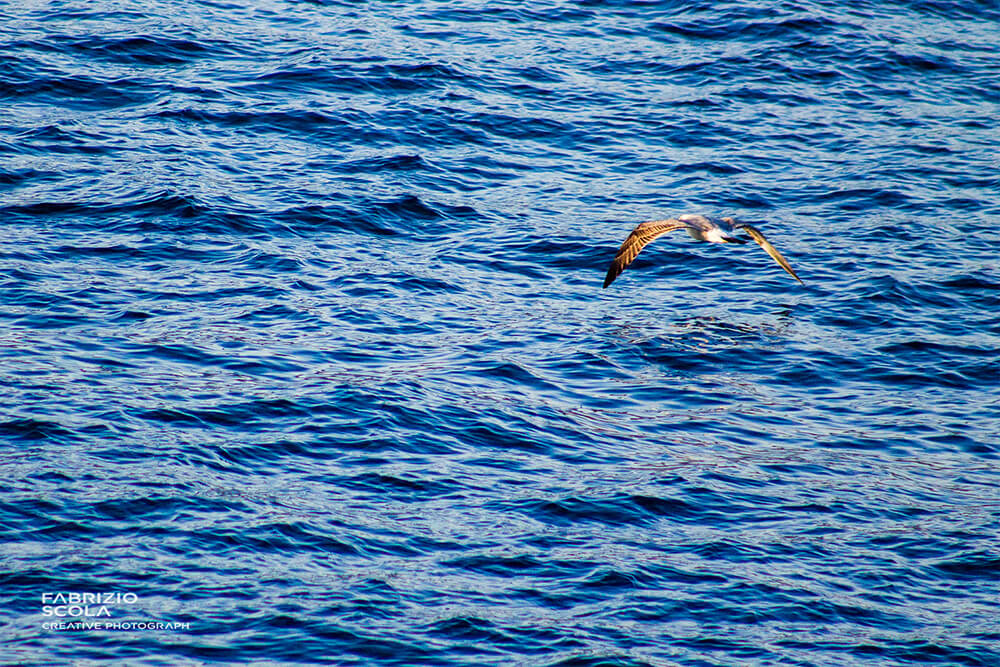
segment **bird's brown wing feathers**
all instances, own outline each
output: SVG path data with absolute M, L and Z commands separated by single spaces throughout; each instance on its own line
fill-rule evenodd
M 645 246 L 660 236 L 668 232 L 688 227 L 687 223 L 674 219 L 669 219 L 640 223 L 625 240 L 620 247 L 607 272 L 603 287 L 608 287 L 628 266 Z
M 751 225 L 742 224 L 737 227 L 746 231 L 768 254 L 773 259 L 787 272 L 804 286 L 804 282 L 800 279 L 784 257 L 780 253 L 764 236 L 760 231 Z

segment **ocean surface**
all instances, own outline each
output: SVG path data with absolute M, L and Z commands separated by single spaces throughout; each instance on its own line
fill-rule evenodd
M 1000 7 L 992 0 L 650 2 L 641 0 L 282 2 L 73 0 L 0 4 L 0 665 L 370 664 L 375 665 L 1000 665 Z M 798 284 L 756 245 L 703 244 L 678 231 L 653 243 L 608 290 L 600 287 L 614 251 L 637 223 L 690 212 L 732 216 L 760 227 L 805 281 Z

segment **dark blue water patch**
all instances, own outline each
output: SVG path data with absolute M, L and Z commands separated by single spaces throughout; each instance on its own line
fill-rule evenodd
M 898 359 L 875 355 L 837 354 L 818 354 L 819 361 L 783 369 L 775 375 L 776 380 L 789 386 L 806 384 L 811 385 L 826 386 L 837 379 L 841 382 L 852 381 L 862 383 L 879 383 L 889 386 L 905 387 L 911 389 L 942 387 L 958 388 L 965 387 L 986 369 L 978 366 L 969 369 L 975 376 L 971 378 L 947 368 L 947 364 L 938 364 L 928 367 L 909 362 L 901 363 Z M 886 440 L 864 438 L 871 446 Z
M 287 209 L 274 213 L 271 218 L 292 230 L 315 231 L 327 228 L 334 229 L 342 228 L 355 233 L 360 232 L 377 236 L 394 236 L 401 233 L 390 226 L 386 226 L 357 211 L 336 203 L 325 203 Z M 335 195 L 331 199 L 344 199 Z
M 686 164 L 680 163 L 671 166 L 671 170 L 677 173 L 684 174 L 688 173 L 722 175 L 735 175 L 745 173 L 746 169 L 736 165 L 724 163 L 704 162 Z
M 27 99 L 80 111 L 118 109 L 152 103 L 158 98 L 161 92 L 155 81 L 139 77 L 110 77 L 91 76 L 79 73 L 61 75 L 54 73 L 47 76 L 15 71 L 0 78 L 0 98 L 13 102 Z
M 771 10 L 761 8 L 747 11 L 743 16 L 735 12 L 728 13 L 722 16 L 716 14 L 701 21 L 686 21 L 654 22 L 651 27 L 660 32 L 687 40 L 707 40 L 712 41 L 730 36 L 735 31 L 748 40 L 760 41 L 773 39 L 786 41 L 795 39 L 803 35 L 813 39 L 835 29 L 842 29 L 845 25 L 819 16 L 809 16 L 797 18 L 778 18 L 779 14 Z M 752 20 L 751 16 L 762 14 L 768 15 L 769 20 Z
M 40 40 L 21 40 L 10 43 L 8 47 L 12 49 L 41 52 L 62 56 L 76 57 L 83 61 L 90 61 L 167 67 L 190 63 L 206 57 L 218 57 L 221 53 L 233 52 L 235 44 L 225 41 L 200 38 L 196 40 L 156 35 L 112 36 L 55 34 Z
M 165 190 L 146 191 L 138 190 L 119 197 L 116 202 L 85 202 L 63 201 L 38 202 L 5 207 L 4 212 L 13 216 L 95 216 L 109 215 L 121 212 L 133 213 L 146 211 L 154 215 L 159 214 L 184 218 L 189 218 L 208 213 L 207 207 L 198 203 L 194 197 L 181 195 Z
M 521 579 L 526 576 L 544 578 L 582 577 L 599 564 L 576 560 L 570 561 L 548 561 L 542 562 L 530 557 L 522 556 L 506 557 L 473 556 L 458 558 L 445 563 L 446 566 L 464 569 L 472 572 L 485 573 L 496 576 L 508 577 Z
M 429 624 L 425 629 L 430 635 L 446 640 L 461 642 L 464 646 L 457 651 L 460 655 L 473 656 L 492 656 L 496 659 L 502 657 L 502 652 L 493 647 L 512 647 L 517 645 L 519 641 L 515 635 L 501 626 L 495 624 L 486 619 L 470 616 L 454 616 Z
M 862 297 L 870 302 L 883 302 L 904 309 L 919 308 L 923 306 L 930 306 L 946 310 L 959 310 L 962 305 L 961 301 L 948 292 L 940 289 L 935 289 L 935 285 L 912 280 L 902 280 L 890 275 L 874 277 L 868 281 L 868 287 Z
M 408 108 L 385 110 L 378 114 L 385 129 L 375 129 L 370 113 L 355 109 L 343 110 L 334 115 L 297 107 L 270 111 L 255 109 L 220 112 L 206 108 L 188 107 L 157 112 L 156 117 L 177 124 L 195 124 L 206 127 L 228 127 L 255 139 L 262 132 L 288 136 L 300 135 L 313 141 L 349 145 L 360 139 L 370 147 L 395 146 L 401 141 L 416 146 L 431 140 L 452 145 L 474 143 L 489 145 L 495 143 L 483 129 L 493 120 L 463 119 L 460 110 L 445 108 Z M 429 168 L 426 156 L 415 156 L 419 161 L 394 156 L 387 158 L 367 158 L 359 161 L 323 160 L 322 165 L 343 173 L 370 174 L 373 169 L 410 169 L 420 167 Z
M 470 118 L 460 109 L 447 105 L 432 107 L 423 105 L 413 108 L 389 109 L 379 114 L 382 122 L 392 128 L 389 140 L 379 145 L 391 146 L 400 144 L 419 145 L 427 144 L 465 147 L 471 145 L 480 146 L 484 148 L 499 148 L 505 145 L 506 137 L 494 136 L 491 130 L 491 118 L 486 113 Z M 518 119 L 511 117 L 508 121 L 509 126 L 521 125 L 523 127 L 531 122 L 526 119 Z M 377 135 L 373 140 L 378 141 Z
M 409 434 L 415 444 L 407 444 L 404 438 L 396 446 L 406 451 L 420 452 L 421 447 L 431 447 L 438 452 L 461 451 L 469 448 L 496 449 L 502 451 L 521 451 L 541 453 L 551 452 L 555 443 L 562 443 L 572 434 L 557 428 L 545 433 L 534 428 L 524 428 L 531 423 L 514 418 L 513 423 L 507 411 L 492 410 L 485 413 L 465 407 L 445 405 L 435 409 L 409 409 L 396 411 L 392 403 L 382 399 L 378 412 L 383 413 L 387 424 Z
M 0 318 L 23 330 L 60 330 L 94 323 L 95 317 L 81 308 L 81 303 L 72 297 L 25 290 L 9 290 L 11 300 L 8 307 L 13 306 L 13 310 L 0 313 Z
M 110 145 L 112 138 L 107 136 L 87 131 L 81 128 L 65 129 L 56 124 L 24 131 L 14 137 L 17 142 L 17 151 L 21 153 L 102 155 L 117 152 L 120 148 Z
M 987 0 L 975 0 L 966 5 L 959 6 L 937 0 L 900 0 L 899 5 L 906 8 L 915 10 L 925 15 L 955 20 L 969 20 L 985 22 L 1000 20 L 1000 12 L 995 5 Z
M 407 195 L 395 200 L 372 202 L 374 217 L 380 217 L 398 220 L 398 226 L 405 229 L 413 226 L 416 221 L 439 221 L 445 219 L 468 219 L 475 218 L 478 214 L 474 208 L 463 205 L 452 205 L 436 202 L 425 203 L 421 198 L 413 195 Z
M 606 265 L 613 256 L 614 252 L 610 247 L 605 248 L 583 239 L 568 236 L 560 239 L 529 239 L 518 242 L 504 242 L 504 254 L 512 258 L 520 257 L 525 266 L 545 267 L 553 274 L 562 273 L 581 281 L 590 281 L 592 276 L 583 273 L 579 268 L 592 266 L 606 270 Z M 517 266 L 512 262 L 507 266 Z
M 940 286 L 947 291 L 973 299 L 974 305 L 985 308 L 990 308 L 1000 305 L 1000 282 L 996 282 L 986 275 L 967 275 L 956 276 L 942 282 Z
M 383 497 L 402 502 L 411 502 L 415 500 L 427 500 L 439 498 L 459 497 L 463 495 L 463 485 L 453 480 L 413 479 L 406 479 L 395 476 L 372 473 L 364 473 L 359 475 L 340 478 L 337 484 L 370 497 Z
M 883 649 L 871 642 L 863 640 L 847 641 L 832 641 L 818 638 L 807 641 L 786 638 L 775 642 L 775 648 L 785 648 L 796 651 L 807 646 L 831 660 L 849 660 L 853 659 L 862 661 L 881 660 L 899 660 L 901 665 L 911 661 L 919 663 L 927 662 L 934 664 L 943 660 L 954 661 L 953 664 L 975 666 L 986 665 L 976 655 L 976 651 L 964 647 L 945 644 L 936 644 L 931 642 L 890 640 L 891 649 Z M 925 653 L 919 649 L 928 649 Z
M 941 434 L 931 434 L 926 436 L 927 441 L 961 450 L 979 455 L 984 457 L 989 456 L 996 457 L 1000 452 L 1000 446 L 992 441 L 984 441 L 956 432 Z M 956 424 L 955 428 L 960 428 L 960 425 Z
M 0 433 L 4 438 L 14 442 L 28 442 L 40 440 L 51 440 L 67 442 L 81 437 L 72 430 L 54 421 L 29 417 L 11 419 L 0 422 Z
M 139 419 L 156 421 L 174 427 L 185 427 L 198 429 L 205 426 L 214 427 L 226 427 L 233 428 L 242 425 L 243 421 L 241 415 L 235 415 L 220 409 L 166 409 L 162 408 L 145 411 L 136 415 Z
M 899 191 L 886 190 L 879 188 L 852 188 L 838 191 L 821 191 L 812 196 L 814 200 L 835 202 L 841 210 L 850 211 L 865 210 L 873 206 L 892 208 L 906 211 L 908 206 L 912 206 L 910 197 Z
M 442 11 L 435 11 L 433 15 L 435 21 L 446 23 L 492 23 L 497 22 L 518 24 L 532 20 L 535 14 L 530 8 L 522 7 L 496 6 L 481 9 L 465 8 L 448 8 Z M 557 15 L 554 19 L 559 20 Z
M 364 174 L 377 173 L 385 171 L 392 172 L 444 171 L 435 167 L 419 154 L 399 154 L 383 156 L 372 156 L 349 161 L 338 165 L 338 171 L 345 173 L 360 173 Z
M 879 352 L 894 356 L 905 356 L 913 362 L 919 364 L 933 363 L 945 359 L 953 360 L 959 357 L 983 358 L 991 361 L 996 359 L 996 349 L 965 345 L 952 345 L 921 340 L 894 342 L 878 348 Z
M 490 250 L 488 255 L 470 255 L 457 250 L 441 253 L 440 259 L 453 264 L 464 265 L 473 269 L 480 268 L 487 268 L 514 276 L 518 276 L 522 285 L 546 278 L 547 272 L 532 262 L 520 261 L 512 261 L 499 256 L 496 250 Z
M 200 126 L 216 128 L 235 128 L 255 135 L 261 132 L 269 132 L 283 134 L 298 133 L 316 140 L 346 138 L 345 133 L 350 132 L 353 127 L 350 115 L 343 115 L 336 117 L 312 110 L 296 109 L 281 111 L 262 112 L 258 110 L 234 111 L 219 112 L 203 108 L 187 107 L 156 112 L 155 117 L 178 124 L 196 124 Z
M 600 500 L 593 500 L 571 497 L 555 501 L 528 500 L 498 503 L 493 506 L 497 511 L 515 511 L 552 525 L 559 526 L 573 525 L 582 521 L 604 523 L 610 525 L 648 525 L 655 522 L 659 516 L 668 516 L 675 521 L 697 521 L 696 510 L 681 500 L 656 498 L 639 496 L 621 496 Z
M 491 132 L 505 138 L 516 140 L 541 140 L 547 137 L 558 137 L 562 145 L 572 145 L 577 142 L 590 143 L 600 142 L 598 138 L 588 133 L 580 132 L 575 126 L 550 118 L 503 114 L 495 112 L 485 113 L 472 111 L 457 109 L 445 109 L 456 122 L 479 128 L 490 128 Z
M 526 162 L 503 160 L 494 155 L 484 154 L 474 154 L 476 155 L 463 156 L 461 160 L 451 162 L 452 172 L 460 170 L 463 174 L 448 173 L 443 176 L 462 189 L 472 188 L 474 183 L 478 183 L 480 179 L 488 179 L 492 181 L 505 181 L 517 179 L 530 167 Z
M 21 185 L 29 182 L 34 183 L 42 183 L 46 181 L 54 181 L 59 179 L 60 175 L 55 172 L 30 169 L 6 169 L 0 166 L 0 187 L 6 187 L 15 188 Z
M 980 552 L 965 554 L 960 558 L 938 562 L 934 567 L 954 580 L 965 581 L 983 580 L 987 582 L 995 581 L 1000 570 L 1000 556 L 995 552 Z
M 234 320 L 277 326 L 290 321 L 296 321 L 300 323 L 299 327 L 301 331 L 318 331 L 323 329 L 323 322 L 318 316 L 301 310 L 280 305 L 272 305 L 250 311 L 238 316 Z M 241 343 L 229 343 L 234 348 L 244 347 Z
M 237 356 L 227 353 L 212 353 L 194 346 L 178 343 L 145 343 L 123 346 L 133 354 L 140 354 L 145 358 L 166 362 L 187 364 L 192 367 L 215 367 L 243 373 L 272 373 L 279 374 L 299 371 L 302 367 L 290 358 L 274 356 L 265 358 L 259 357 Z
M 114 245 L 102 245 L 98 246 L 90 245 L 62 245 L 52 249 L 51 254 L 64 260 L 79 259 L 89 257 L 101 258 L 112 262 L 143 257 L 148 254 L 146 248 L 119 243 Z M 149 254 L 157 254 L 154 249 Z
M 211 533 L 192 533 L 188 534 L 190 546 L 226 556 L 242 553 L 250 554 L 271 552 L 292 553 L 312 552 L 322 554 L 327 557 L 331 555 L 357 555 L 359 550 L 348 542 L 336 538 L 320 527 L 298 522 L 260 523 L 251 529 L 244 529 L 237 525 L 227 528 L 219 527 Z
M 553 667 L 650 667 L 652 663 L 636 658 L 625 655 L 577 655 L 553 662 Z
M 266 473 L 276 474 L 284 470 L 298 467 L 292 462 L 312 459 L 327 460 L 333 455 L 343 455 L 339 448 L 324 447 L 316 443 L 308 444 L 292 439 L 273 438 L 261 443 L 237 442 L 218 448 L 206 448 L 201 456 L 207 465 L 223 472 L 240 471 L 257 474 Z M 283 418 L 295 418 L 298 423 L 310 423 L 314 419 L 311 412 L 302 412 L 299 408 L 292 410 L 282 411 Z M 341 439 L 351 438 L 352 434 L 345 428 Z M 273 425 L 265 429 L 269 432 L 274 430 Z M 320 430 L 329 430 L 328 426 Z M 257 417 L 259 424 L 262 417 Z M 302 430 L 292 428 L 288 430 Z
M 449 204 L 431 199 L 425 200 L 412 195 L 404 195 L 394 199 L 380 200 L 352 197 L 353 206 L 349 207 L 335 203 L 286 209 L 274 215 L 274 219 L 282 223 L 292 232 L 305 235 L 329 229 L 339 229 L 347 232 L 368 234 L 376 236 L 403 236 L 427 240 L 436 240 L 450 228 L 458 227 L 462 220 L 475 219 L 479 215 L 473 207 Z M 338 200 L 348 199 L 347 195 L 334 195 L 331 199 Z
M 284 93 L 302 94 L 318 89 L 328 92 L 340 91 L 353 93 L 366 92 L 388 95 L 397 94 L 403 95 L 433 90 L 451 83 L 463 83 L 470 78 L 456 66 L 439 63 L 375 63 L 362 68 L 352 64 L 324 63 L 320 65 L 285 68 L 256 76 L 252 83 L 244 83 L 240 88 L 247 92 L 264 91 L 269 95 Z

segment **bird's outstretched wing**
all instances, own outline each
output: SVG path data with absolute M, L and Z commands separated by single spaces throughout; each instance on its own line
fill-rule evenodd
M 798 276 L 786 260 L 780 253 L 764 236 L 759 230 L 752 226 L 747 224 L 740 224 L 735 228 L 745 230 L 768 254 L 774 260 L 787 272 L 804 286 L 804 282 Z
M 688 227 L 688 223 L 675 219 L 645 222 L 638 225 L 624 241 L 617 252 L 607 272 L 603 287 L 607 288 L 628 266 L 645 246 L 660 236 L 668 232 Z

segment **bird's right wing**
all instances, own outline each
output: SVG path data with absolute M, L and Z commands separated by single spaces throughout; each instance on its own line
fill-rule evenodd
M 788 273 L 802 284 L 805 284 L 798 276 L 787 261 L 781 254 L 764 236 L 759 230 L 752 226 L 747 224 L 740 224 L 736 228 L 745 230 L 769 255 L 773 259 Z
M 668 232 L 688 227 L 689 225 L 676 219 L 666 219 L 657 221 L 645 222 L 638 225 L 624 241 L 617 252 L 607 272 L 603 287 L 607 288 L 627 267 L 645 246 L 660 236 Z

